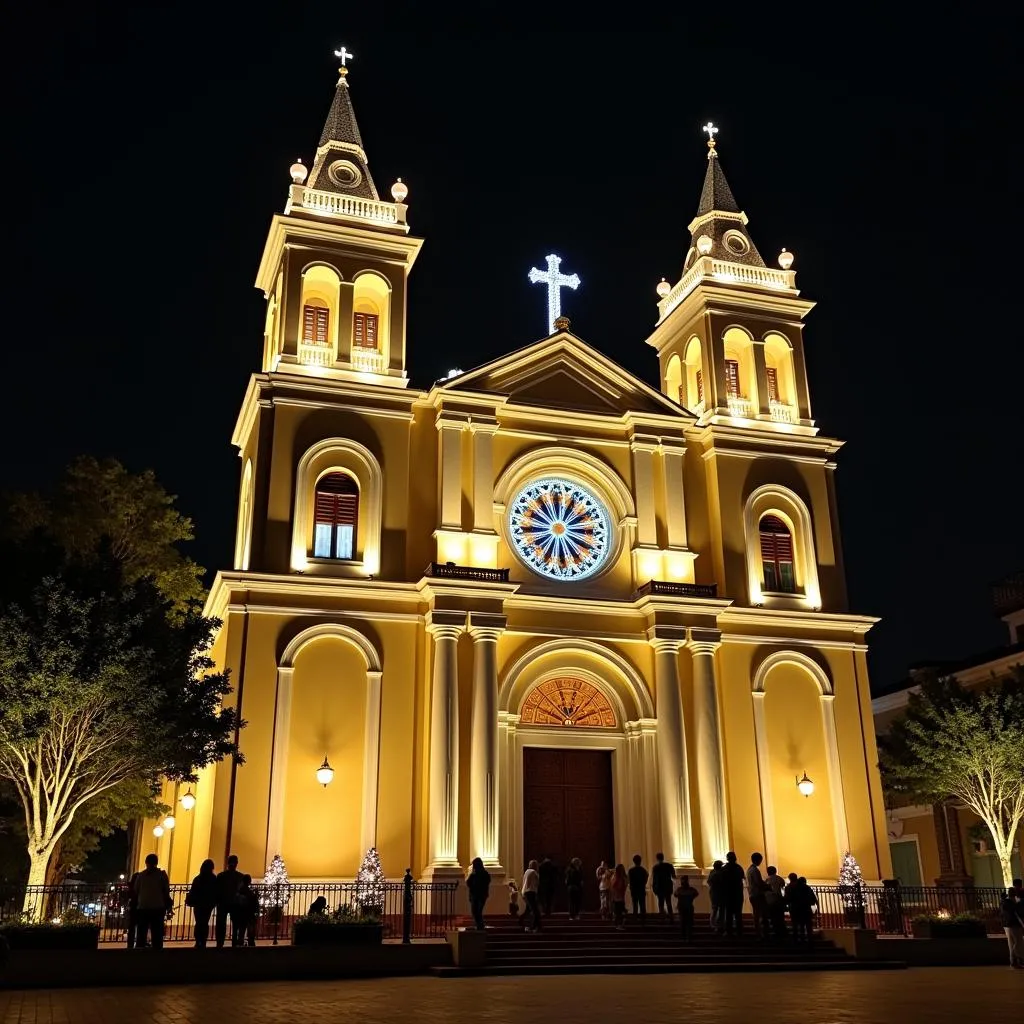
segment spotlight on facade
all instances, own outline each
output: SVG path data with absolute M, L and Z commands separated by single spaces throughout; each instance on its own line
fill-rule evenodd
M 185 811 L 190 811 L 196 806 L 196 797 L 189 789 L 181 798 L 181 804 Z
M 812 780 L 810 780 L 805 771 L 802 777 L 796 780 L 797 787 L 801 794 L 806 798 L 810 796 L 814 791 L 815 786 Z
M 165 818 L 162 823 L 164 829 L 169 831 L 174 829 L 177 820 L 173 814 L 168 814 Z
M 152 829 L 154 837 L 159 838 L 163 835 L 165 830 L 163 826 L 158 824 Z
M 326 753 L 322 765 L 316 770 L 316 779 L 325 788 L 333 779 L 335 774 L 333 769 L 330 765 Z

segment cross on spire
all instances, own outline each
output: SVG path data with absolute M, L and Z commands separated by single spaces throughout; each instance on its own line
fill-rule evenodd
M 581 283 L 578 274 L 566 275 L 560 272 L 561 258 L 556 255 L 552 254 L 546 257 L 547 271 L 541 271 L 534 267 L 529 272 L 529 279 L 531 283 L 546 283 L 548 291 L 548 318 L 549 332 L 554 334 L 556 321 L 561 315 L 560 290 L 563 286 L 575 290 Z
M 702 127 L 702 131 L 708 134 L 709 159 L 716 155 L 715 150 L 716 143 L 715 136 L 719 130 L 709 119 L 706 125 Z
M 334 55 L 339 58 L 342 68 L 347 68 L 347 60 L 354 59 L 354 54 L 348 51 L 343 44 L 339 49 L 334 51 Z

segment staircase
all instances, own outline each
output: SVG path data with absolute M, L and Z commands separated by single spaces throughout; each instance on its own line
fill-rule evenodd
M 898 968 L 906 965 L 897 962 L 859 961 L 818 936 L 810 945 L 795 946 L 792 942 L 765 942 L 754 938 L 748 923 L 744 938 L 728 940 L 713 934 L 706 915 L 698 915 L 692 940 L 683 942 L 677 925 L 649 914 L 645 928 L 628 916 L 624 931 L 617 931 L 612 924 L 592 914 L 574 922 L 558 914 L 544 919 L 542 932 L 526 933 L 512 918 L 487 918 L 487 947 L 485 967 L 469 970 L 452 967 L 436 968 L 435 973 L 446 975 L 484 974 L 489 975 L 612 973 L 655 973 L 740 971 L 823 970 Z M 460 926 L 472 927 L 471 921 L 461 921 Z

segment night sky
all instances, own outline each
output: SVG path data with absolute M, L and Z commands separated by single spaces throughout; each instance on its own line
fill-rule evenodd
M 351 5 L 294 3 L 237 18 L 208 7 L 33 6 L 26 14 L 32 29 L 7 40 L 9 162 L 6 302 L 0 489 L 46 486 L 76 453 L 116 456 L 136 471 L 150 466 L 197 524 L 192 556 L 211 569 L 230 565 L 240 465 L 229 438 L 250 372 L 259 370 L 264 302 L 252 285 L 269 220 L 285 204 L 289 164 L 300 154 L 309 166 L 337 77 L 332 50 L 342 42 L 355 54 L 349 81 L 372 172 L 383 197 L 398 174 L 408 183 L 411 229 L 427 240 L 411 278 L 409 364 L 413 387 L 426 387 L 451 367 L 470 368 L 544 334 L 544 289 L 527 283 L 527 271 L 554 250 L 584 282 L 564 303 L 575 333 L 657 387 L 657 357 L 643 341 L 654 325 L 657 280 L 678 280 L 705 169 L 704 121 L 715 120 L 724 170 L 767 263 L 785 246 L 794 252 L 801 294 L 816 301 L 805 335 L 814 416 L 823 432 L 846 440 L 837 477 L 852 610 L 884 618 L 871 633 L 874 687 L 890 686 L 914 661 L 965 656 L 1006 641 L 990 610 L 989 583 L 1024 564 L 1021 500 L 1022 409 L 1020 91 L 1011 31 L 986 25 L 852 21 L 840 29 L 773 4 L 787 23 L 749 24 L 738 10 L 717 26 L 639 16 L 614 32 L 543 15 L 541 6 L 503 5 L 507 23 L 424 29 L 398 4 L 377 4 L 371 20 Z

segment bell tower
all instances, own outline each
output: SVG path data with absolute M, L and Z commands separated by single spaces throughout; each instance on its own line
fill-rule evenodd
M 406 186 L 399 178 L 391 188 L 392 203 L 380 200 L 352 104 L 347 63 L 354 56 L 343 47 L 335 53 L 341 63 L 333 99 L 310 169 L 299 158 L 290 170 L 292 182 L 284 212 L 273 217 L 256 282 L 267 298 L 262 369 L 394 387 L 406 387 L 406 337 L 407 279 L 423 240 L 408 236 Z
M 814 304 L 798 297 L 792 253 L 781 250 L 778 269 L 767 267 L 748 230 L 748 219 L 737 203 L 725 177 L 715 140 L 718 129 L 709 122 L 703 129 L 708 135 L 707 169 L 696 214 L 687 227 L 692 237 L 679 280 L 673 285 L 664 280 L 658 287 L 658 323 L 647 342 L 658 351 L 663 392 L 705 422 L 722 422 L 737 426 L 813 428 L 803 353 L 802 320 Z

